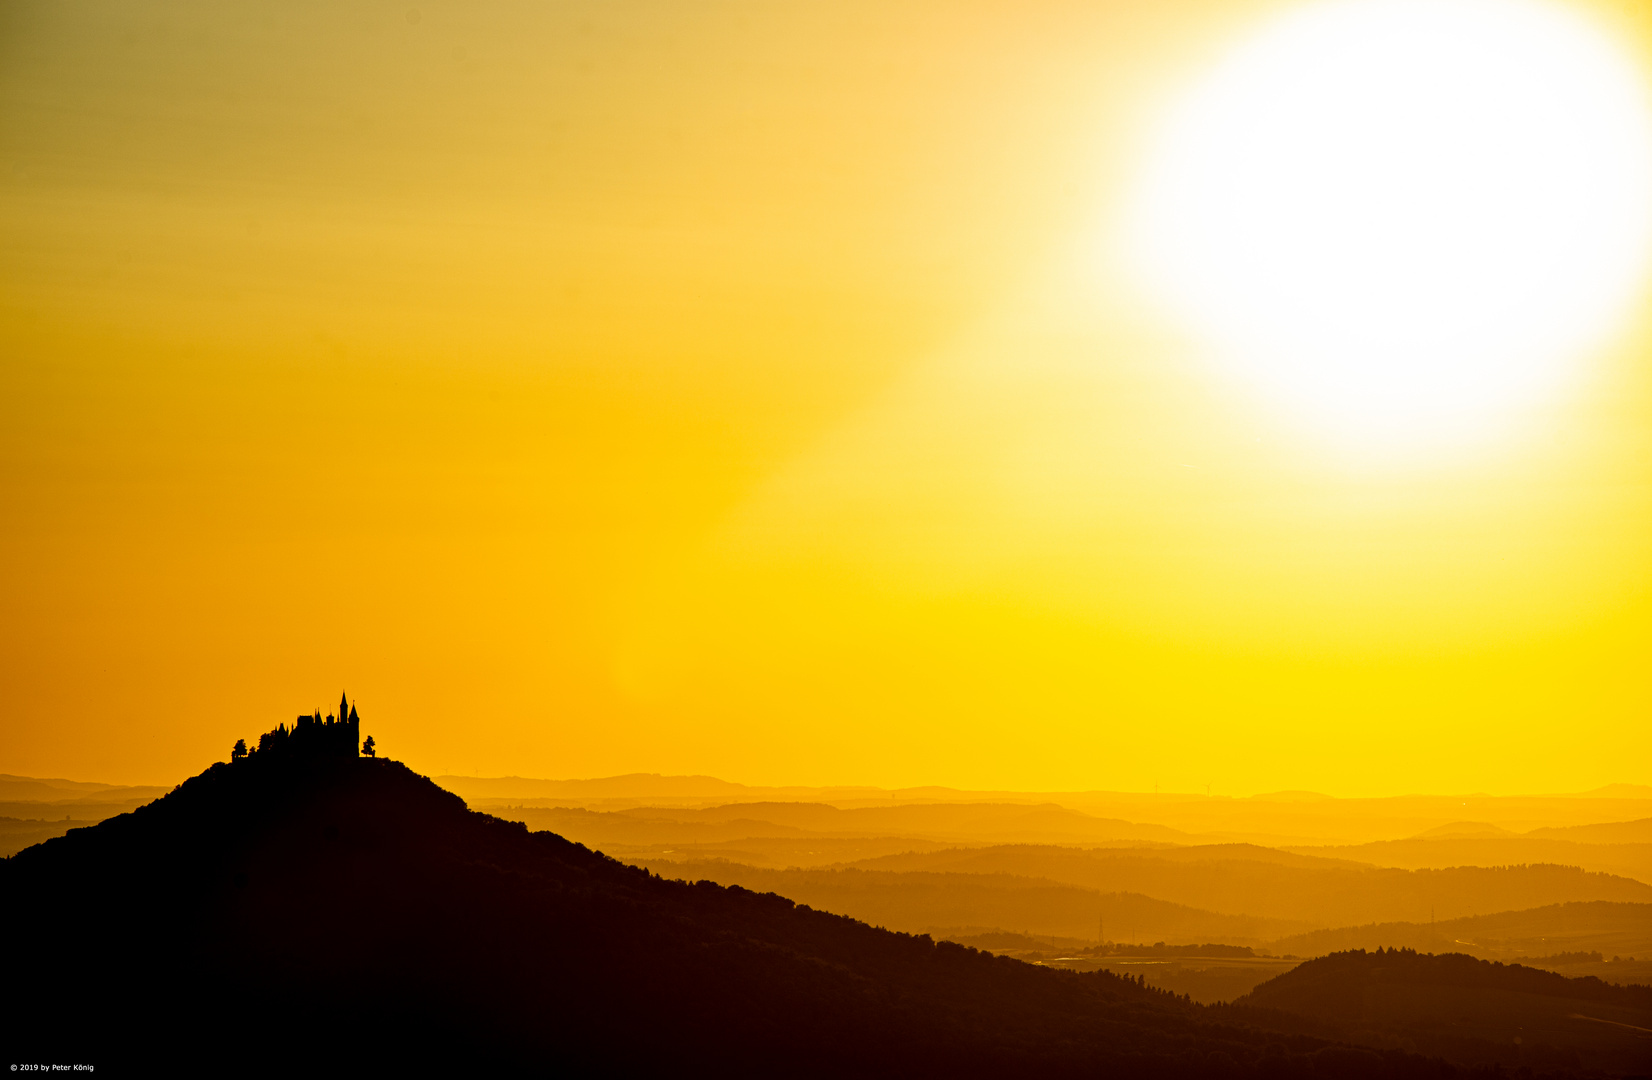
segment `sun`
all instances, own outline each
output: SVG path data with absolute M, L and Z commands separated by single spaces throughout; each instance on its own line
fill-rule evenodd
M 1127 255 L 1133 275 L 1177 324 L 1201 338 L 1222 368 L 1348 446 L 1388 451 L 1479 440 L 1565 385 L 1585 357 L 1621 328 L 1640 291 L 1652 235 L 1652 125 L 1645 82 L 1635 62 L 1607 29 L 1568 7 L 1530 0 L 1331 0 L 1289 10 L 1241 41 L 1171 107 L 1159 127 L 1126 218 Z

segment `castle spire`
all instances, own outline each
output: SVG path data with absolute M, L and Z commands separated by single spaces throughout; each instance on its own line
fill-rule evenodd
M 338 716 L 340 722 L 346 721 L 349 711 L 349 706 L 346 694 L 341 691 L 341 698 Z

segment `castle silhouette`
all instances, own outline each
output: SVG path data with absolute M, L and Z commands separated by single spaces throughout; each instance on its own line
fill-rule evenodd
M 354 707 L 342 693 L 337 716 L 330 714 L 324 718 L 318 708 L 313 715 L 299 715 L 291 729 L 284 724 L 260 736 L 256 750 L 258 754 L 271 753 L 310 757 L 356 757 L 360 751 L 359 717 Z

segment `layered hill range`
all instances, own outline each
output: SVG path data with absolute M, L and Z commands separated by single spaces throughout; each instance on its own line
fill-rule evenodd
M 1110 971 L 1068 972 L 886 929 L 743 888 L 667 879 L 549 833 L 466 809 L 462 800 L 395 762 L 367 758 L 303 728 L 199 775 L 142 808 L 37 844 L 0 863 L 0 916 L 10 930 L 3 1007 L 15 1059 L 91 1064 L 107 1073 L 173 1071 L 279 1075 L 350 1070 L 578 1075 L 1297 1077 L 1493 1077 L 1498 1064 L 1534 1068 L 1533 1076 L 1631 1075 L 1650 1062 L 1638 1033 L 1652 1033 L 1649 992 L 1470 959 L 1410 956 L 1398 975 L 1393 954 L 1341 953 L 1308 963 L 1236 1005 L 1202 1005 Z M 1464 1018 L 1445 1034 L 1404 1012 L 1406 996 L 1371 992 L 1397 979 L 1450 998 Z M 1510 1015 L 1528 1022 L 1526 1040 L 1508 1035 Z
M 56 779 L 42 779 L 0 774 L 0 855 L 8 855 L 49 838 L 132 810 L 165 794 L 167 789 L 160 787 L 123 786 Z
M 29 848 L 0 865 L 0 911 L 11 930 L 3 1004 L 14 1058 L 91 1064 L 105 1072 L 208 1071 L 233 1074 L 454 1069 L 561 1075 L 1003 1076 L 1020 1074 L 1149 1076 L 1280 1075 L 1454 1076 L 1462 1071 L 1399 1051 L 1360 1049 L 1306 1018 L 1251 1023 L 1242 1010 L 1213 1011 L 1110 973 L 1056 972 L 944 942 L 894 933 L 740 888 L 665 880 L 555 836 L 467 810 L 461 800 L 394 762 L 313 753 L 301 745 L 270 748 L 208 770 L 151 805 Z
M 559 833 L 665 876 L 704 879 L 778 894 L 890 928 L 968 943 L 1040 961 L 1082 955 L 1204 1000 L 1230 1000 L 1284 968 L 1265 957 L 1309 957 L 1346 949 L 1449 950 L 1619 981 L 1652 981 L 1652 789 L 1622 785 L 1578 796 L 1342 799 L 1298 793 L 1238 799 L 1178 795 L 973 793 L 934 789 L 750 789 L 711 778 L 641 776 L 575 782 L 438 776 L 437 781 L 489 813 Z M 1158 943 L 1170 946 L 1218 943 L 1248 948 L 1253 956 L 1126 957 L 1121 949 Z

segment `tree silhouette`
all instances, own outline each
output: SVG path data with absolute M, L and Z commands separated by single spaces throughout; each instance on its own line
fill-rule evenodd
M 238 739 L 232 749 L 232 761 L 237 761 L 247 757 L 249 752 L 244 739 Z
M 368 736 L 365 740 L 362 747 L 362 755 L 369 757 L 375 757 L 375 743 L 372 736 Z

